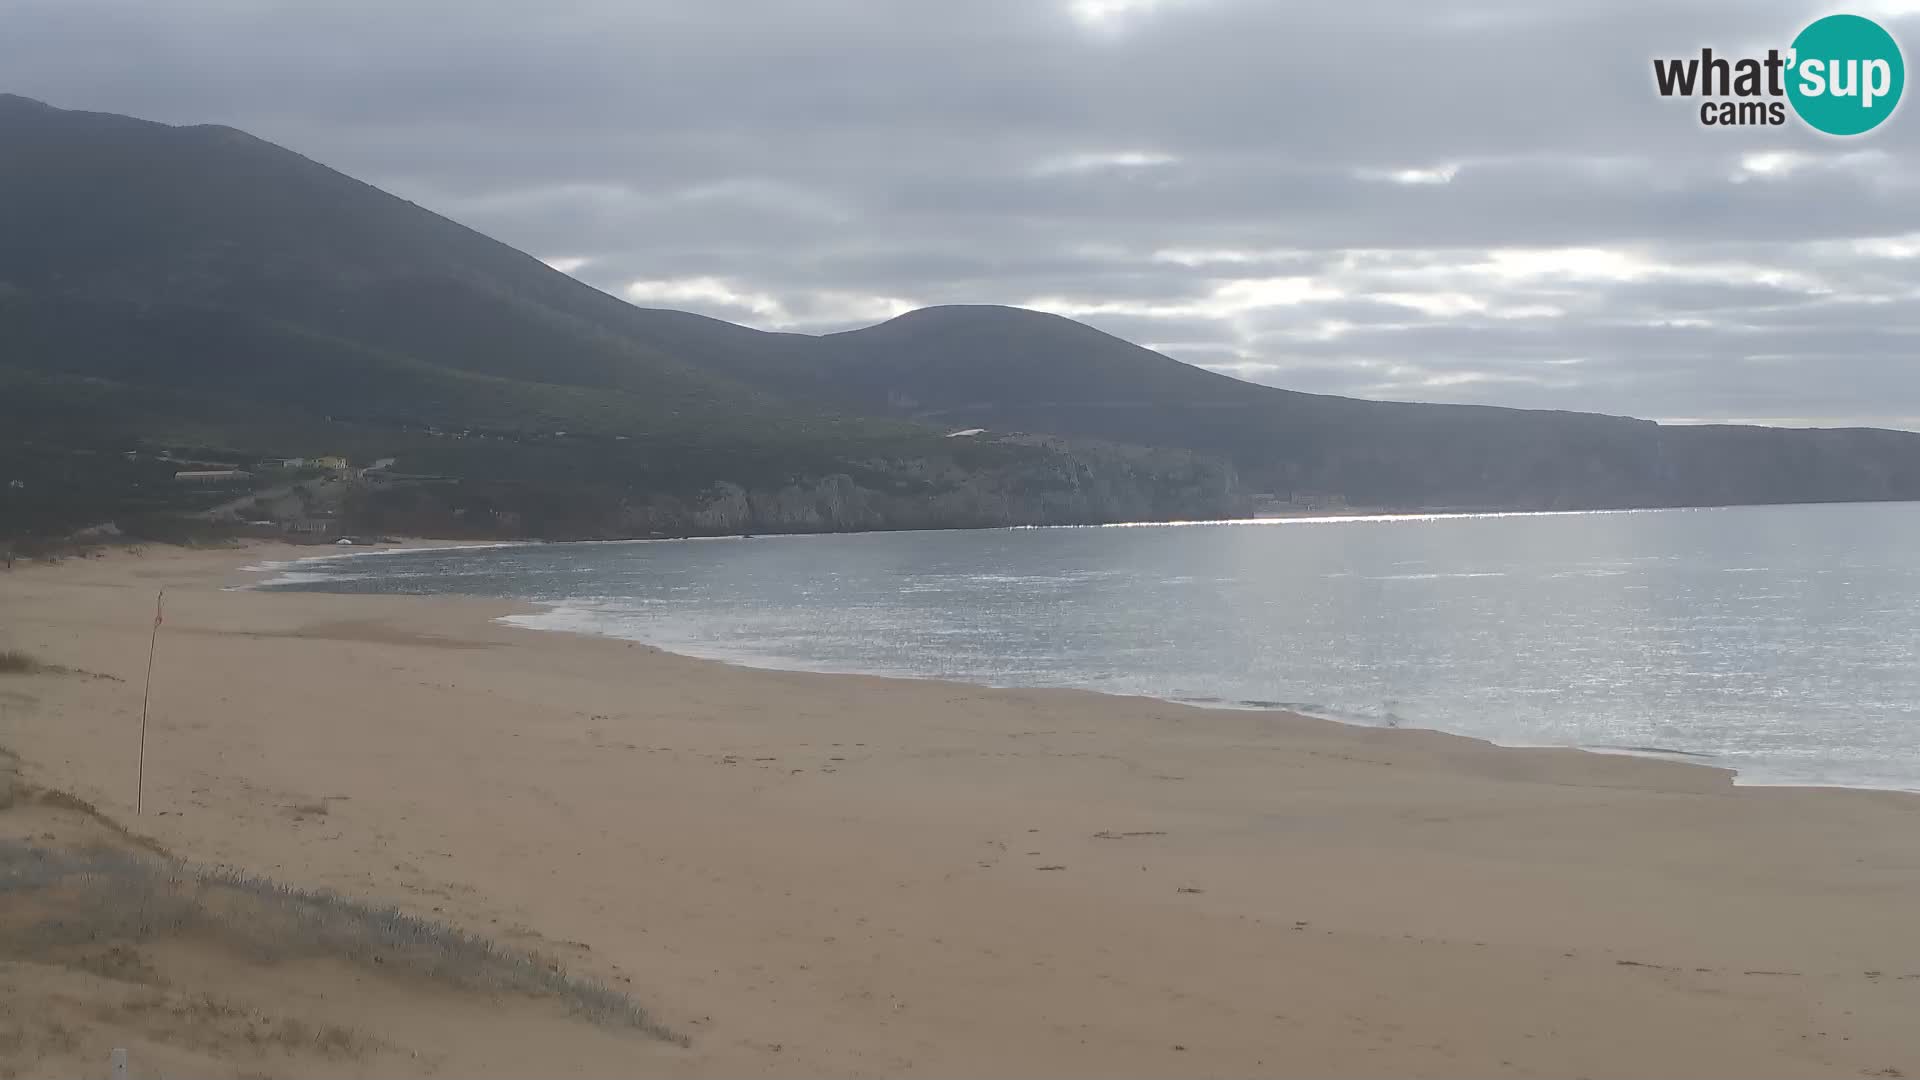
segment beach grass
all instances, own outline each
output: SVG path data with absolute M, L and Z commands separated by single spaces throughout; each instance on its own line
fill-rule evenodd
M 344 959 L 391 977 L 417 977 L 464 990 L 519 993 L 555 999 L 592 1022 L 638 1030 L 681 1046 L 688 1040 L 655 1021 L 627 994 L 567 973 L 553 957 L 508 947 L 452 926 L 325 891 L 308 891 L 230 869 L 205 870 L 173 859 L 111 849 L 47 849 L 16 841 L 0 841 L 0 909 L 16 914 L 0 920 L 0 958 L 55 961 L 74 949 L 186 939 L 214 940 L 261 965 L 319 957 Z
M 0 674 L 31 674 L 40 670 L 43 665 L 30 654 L 20 650 L 0 650 Z

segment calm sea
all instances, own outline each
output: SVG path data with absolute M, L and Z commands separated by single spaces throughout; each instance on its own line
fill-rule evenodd
M 549 545 L 373 554 L 269 565 L 265 588 L 358 593 L 474 594 L 537 601 L 546 610 L 511 620 L 531 627 L 599 633 L 741 664 L 953 679 L 999 686 L 1074 687 L 1232 707 L 1286 707 L 1360 724 L 1434 728 L 1509 744 L 1688 754 L 1738 770 L 1743 783 L 1827 784 L 1920 790 L 1920 503 L 1557 514 L 1288 521 Z

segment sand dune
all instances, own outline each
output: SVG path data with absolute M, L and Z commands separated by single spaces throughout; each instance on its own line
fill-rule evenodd
M 222 592 L 258 554 L 166 552 L 0 574 L 0 648 L 21 648 L 70 671 L 0 677 L 0 736 L 32 783 L 74 792 L 183 857 L 381 902 L 560 956 L 569 968 L 631 992 L 692 1045 L 647 1050 L 513 999 L 485 1003 L 493 1019 L 470 1025 L 433 994 L 387 993 L 361 1021 L 369 1036 L 414 1047 L 449 1072 L 524 1073 L 531 1055 L 576 1075 L 1262 1075 L 1387 1076 L 1920 1075 L 1919 798 L 1886 793 L 1733 788 L 1722 771 L 1677 763 L 1559 751 L 1504 750 L 1437 734 L 1352 729 L 1282 713 L 1213 711 L 1074 692 L 994 691 L 950 684 L 736 669 L 619 642 L 521 630 L 490 621 L 512 608 L 496 601 Z M 140 685 L 155 588 L 170 590 L 154 685 L 146 816 L 132 818 Z M 247 992 L 263 1008 L 353 993 L 320 980 L 264 980 Z M 459 1050 L 497 1041 L 499 1017 L 527 1018 L 512 1055 Z M 392 1056 L 330 1060 L 328 1073 L 394 1073 Z

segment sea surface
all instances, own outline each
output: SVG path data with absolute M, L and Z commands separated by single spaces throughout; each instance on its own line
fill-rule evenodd
M 350 593 L 471 594 L 527 600 L 544 610 L 509 620 L 524 626 L 608 635 L 748 665 L 952 679 L 997 686 L 1073 687 L 1227 707 L 1290 708 L 1358 724 L 1442 729 L 1510 745 L 1549 745 L 1684 756 L 1738 770 L 1740 783 L 1831 785 L 1920 790 L 1920 504 L 1852 504 L 1529 515 L 1426 516 L 506 546 L 483 549 L 364 553 L 264 566 L 263 588 Z

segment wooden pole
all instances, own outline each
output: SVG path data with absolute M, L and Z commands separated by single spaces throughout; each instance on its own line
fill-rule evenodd
M 144 760 L 152 677 L 158 630 L 163 620 L 162 612 L 164 593 L 164 588 L 156 595 L 156 610 L 152 627 L 141 720 L 136 795 L 136 816 L 143 814 L 144 780 Z

